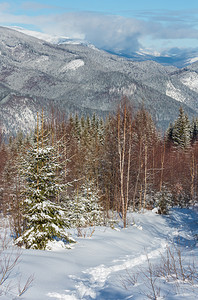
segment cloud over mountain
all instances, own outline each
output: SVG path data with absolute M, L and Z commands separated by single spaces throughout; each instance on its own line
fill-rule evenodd
M 121 12 L 116 15 L 104 13 L 88 11 L 72 11 L 64 7 L 60 13 L 60 7 L 47 5 L 41 5 L 30 2 L 23 3 L 21 7 L 17 8 L 15 4 L 12 8 L 7 2 L 0 4 L 0 25 L 15 25 L 22 26 L 26 25 L 30 28 L 36 28 L 44 32 L 59 35 L 68 36 L 72 38 L 78 38 L 86 40 L 98 47 L 109 51 L 118 52 L 131 53 L 145 47 L 151 47 L 151 45 L 155 48 L 169 47 L 186 46 L 185 40 L 190 41 L 195 44 L 198 37 L 197 19 L 198 11 L 168 10 L 150 10 L 134 11 L 128 12 L 128 17 L 121 15 L 124 12 Z
M 55 34 L 58 32 L 63 35 L 65 34 L 73 38 L 81 38 L 89 41 L 98 47 L 103 49 L 110 50 L 116 49 L 121 51 L 126 50 L 136 51 L 140 48 L 139 37 L 143 34 L 144 28 L 143 21 L 135 20 L 137 19 L 125 18 L 120 16 L 108 15 L 108 16 L 101 14 L 95 13 L 86 12 L 82 13 L 70 13 L 59 16 L 55 16 L 54 20 L 57 25 L 49 30 Z

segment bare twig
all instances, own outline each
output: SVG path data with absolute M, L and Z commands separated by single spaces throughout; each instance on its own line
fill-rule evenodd
M 27 280 L 23 286 L 21 286 L 21 278 L 19 279 L 18 286 L 18 296 L 22 296 L 31 286 L 34 280 L 34 275 L 30 275 Z

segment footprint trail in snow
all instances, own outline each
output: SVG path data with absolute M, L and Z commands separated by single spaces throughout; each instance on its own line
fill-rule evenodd
M 155 258 L 165 251 L 167 244 L 166 241 L 162 242 L 160 247 L 146 254 L 142 254 L 137 257 L 129 259 L 128 258 L 121 264 L 119 264 L 108 267 L 104 265 L 100 265 L 96 267 L 88 269 L 82 272 L 87 276 L 82 275 L 82 279 L 74 276 L 69 277 L 78 282 L 75 286 L 76 291 L 64 291 L 68 294 L 51 293 L 47 293 L 49 297 L 53 297 L 53 299 L 70 300 L 94 299 L 97 299 L 97 295 L 104 286 L 108 278 L 117 272 L 129 269 L 142 264 L 149 259 Z

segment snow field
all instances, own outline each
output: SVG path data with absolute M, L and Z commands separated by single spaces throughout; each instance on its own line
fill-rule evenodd
M 75 59 L 77 60 L 73 60 L 61 68 L 61 72 L 65 72 L 69 70 L 73 70 L 74 71 L 83 66 L 84 66 L 84 61 L 80 59 Z
M 143 214 L 133 213 L 128 215 L 128 229 L 123 229 L 120 224 L 115 230 L 100 226 L 95 228 L 95 232 L 90 238 L 88 234 L 86 238 L 78 238 L 76 230 L 72 230 L 72 236 L 77 240 L 77 244 L 73 245 L 71 250 L 67 250 L 62 248 L 61 244 L 53 245 L 53 251 L 29 250 L 23 249 L 19 268 L 24 277 L 34 274 L 35 279 L 32 286 L 23 296 L 22 300 L 54 300 L 58 299 L 67 300 L 89 300 L 93 299 L 104 300 L 111 300 L 133 299 L 138 300 L 149 299 L 146 295 L 150 293 L 150 288 L 149 283 L 141 279 L 134 285 L 129 286 L 128 290 L 124 289 L 122 282 L 122 278 L 127 278 L 128 274 L 138 274 L 140 277 L 140 270 L 146 270 L 148 267 L 148 259 L 153 264 L 158 263 L 162 255 L 165 255 L 166 247 L 175 244 L 180 244 L 185 260 L 188 262 L 197 258 L 198 251 L 195 237 L 198 232 L 197 212 L 191 209 L 175 209 L 167 216 L 161 216 L 149 211 Z M 194 287 L 186 283 L 179 283 L 181 289 L 175 290 L 175 286 L 173 282 L 167 283 L 163 278 L 156 281 L 161 290 L 159 299 L 166 299 L 170 300 L 181 299 L 185 300 L 190 299 L 195 300 L 198 289 L 195 282 Z

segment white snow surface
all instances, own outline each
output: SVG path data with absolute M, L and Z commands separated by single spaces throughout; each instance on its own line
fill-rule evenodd
M 44 40 L 50 43 L 56 44 L 58 43 L 60 39 L 69 39 L 68 37 L 62 36 L 58 36 L 45 33 L 31 30 L 26 29 L 21 27 L 15 26 L 8 26 L 8 28 L 10 28 L 25 34 L 28 35 L 32 36 L 39 39 Z
M 167 84 L 166 91 L 166 95 L 180 102 L 185 102 L 186 98 L 182 95 L 182 92 L 173 85 L 171 81 L 170 80 Z
M 132 84 L 127 87 L 117 88 L 113 87 L 115 88 L 110 88 L 109 93 L 113 94 L 115 92 L 120 94 L 120 95 L 129 97 L 133 95 L 135 92 L 137 88 L 135 84 Z
M 36 38 L 49 43 L 54 44 L 69 44 L 78 45 L 83 44 L 90 48 L 94 49 L 94 50 L 98 51 L 98 49 L 92 44 L 91 44 L 85 40 L 84 39 L 84 35 L 82 34 L 75 35 L 75 37 L 62 36 L 58 35 L 51 34 L 37 31 L 31 30 L 26 29 L 21 27 L 15 26 L 9 26 L 7 27 L 17 31 Z M 1 52 L 0 54 L 1 56 Z
M 197 61 L 198 61 L 198 57 L 193 57 L 195 58 L 191 58 L 187 60 L 186 64 L 191 64 Z
M 188 71 L 188 73 L 184 75 L 181 79 L 181 82 L 192 90 L 196 92 L 198 92 L 198 74 L 195 72 L 191 72 L 189 73 Z
M 73 60 L 61 68 L 61 72 L 64 72 L 70 70 L 76 70 L 81 67 L 84 66 L 84 61 L 80 59 L 75 59 L 77 60 Z
M 158 262 L 162 254 L 165 253 L 167 245 L 171 245 L 179 243 L 187 261 L 194 257 L 197 265 L 197 257 L 198 251 L 195 237 L 198 232 L 198 212 L 193 209 L 173 209 L 169 215 L 165 216 L 160 216 L 151 211 L 147 211 L 143 214 L 137 213 L 130 213 L 128 216 L 128 225 L 127 229 L 123 229 L 121 225 L 117 225 L 116 230 L 104 227 L 96 227 L 94 234 L 90 237 L 90 229 L 84 229 L 87 233 L 85 238 L 77 237 L 77 232 L 73 231 L 73 236 L 77 241 L 70 250 L 63 248 L 61 243 L 57 244 L 51 244 L 52 251 L 28 250 L 22 249 L 21 260 L 18 267 L 24 278 L 34 273 L 34 281 L 32 285 L 21 299 L 26 300 L 54 300 L 58 299 L 65 300 L 95 299 L 102 300 L 111 300 L 132 299 L 139 300 L 148 299 L 145 295 L 148 287 L 146 282 L 139 282 L 131 286 L 126 290 L 123 285 L 123 280 L 130 274 L 140 274 L 142 269 L 147 268 L 148 264 L 148 260 L 154 264 Z M 170 300 L 179 299 L 197 299 L 198 287 L 181 284 L 182 289 L 174 290 L 171 284 L 167 285 L 163 279 L 160 289 L 160 297 L 156 299 L 166 299 Z M 12 299 L 10 296 L 1 299 Z

